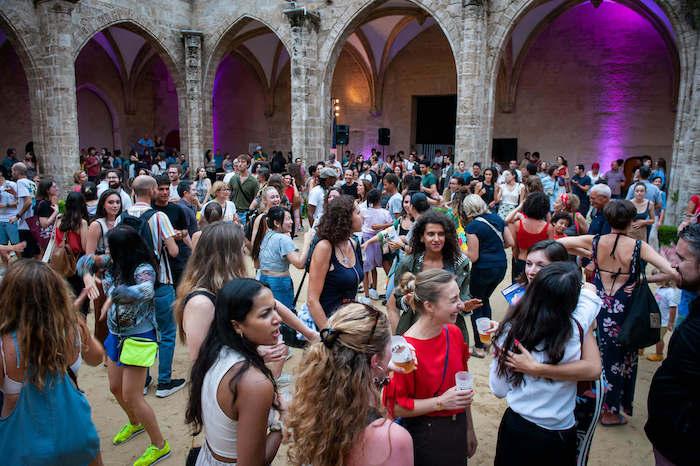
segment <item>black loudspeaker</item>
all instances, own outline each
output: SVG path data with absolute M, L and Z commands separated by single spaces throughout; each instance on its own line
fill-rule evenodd
M 347 146 L 349 143 L 349 133 L 350 129 L 349 125 L 336 125 L 336 132 L 335 137 L 336 141 L 336 145 Z
M 388 128 L 379 128 L 378 131 L 378 145 L 385 146 L 386 146 L 390 145 L 390 129 Z

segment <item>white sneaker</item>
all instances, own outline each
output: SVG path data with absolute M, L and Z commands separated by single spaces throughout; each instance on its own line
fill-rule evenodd
M 358 302 L 363 303 L 361 304 L 369 305 L 372 303 L 370 298 L 366 296 L 360 296 L 362 297 L 358 298 Z
M 371 288 L 369 291 L 369 297 L 373 300 L 379 300 L 379 295 L 375 288 Z

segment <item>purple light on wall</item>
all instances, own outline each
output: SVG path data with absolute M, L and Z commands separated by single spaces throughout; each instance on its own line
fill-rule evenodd
M 590 41 L 591 52 L 599 57 L 590 72 L 596 84 L 592 93 L 583 98 L 590 98 L 596 110 L 595 115 L 591 123 L 596 139 L 597 158 L 600 162 L 602 171 L 607 170 L 613 160 L 639 154 L 628 153 L 631 147 L 638 145 L 638 141 L 632 140 L 630 122 L 644 97 L 640 90 L 647 71 L 639 64 L 644 62 L 650 48 L 653 43 L 661 40 L 659 34 L 647 20 L 634 10 L 613 1 L 605 1 L 596 9 L 589 3 L 584 3 L 563 14 L 558 20 L 563 20 L 565 16 L 574 15 L 574 22 L 578 25 L 582 40 Z

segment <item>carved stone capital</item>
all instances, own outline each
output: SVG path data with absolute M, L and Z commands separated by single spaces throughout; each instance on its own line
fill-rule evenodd
M 298 27 L 307 27 L 308 29 L 312 29 L 316 32 L 318 32 L 320 27 L 320 14 L 315 11 L 309 10 L 305 7 L 299 7 L 286 10 L 284 12 L 293 28 Z

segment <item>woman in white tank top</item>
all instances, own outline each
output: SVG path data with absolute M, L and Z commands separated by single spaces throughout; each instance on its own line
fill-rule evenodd
M 258 345 L 275 345 L 280 337 L 279 327 L 281 320 L 275 309 L 275 300 L 270 290 L 257 280 L 242 278 L 227 282 L 217 295 L 212 329 L 205 340 L 191 371 L 191 390 L 186 415 L 186 422 L 193 425 L 194 432 L 199 433 L 204 427 L 205 441 L 197 458 L 197 466 L 211 465 L 220 466 L 233 464 L 268 464 L 272 462 L 282 440 L 281 425 L 272 425 L 268 430 L 268 416 L 271 408 L 279 408 L 276 404 L 276 384 L 272 374 L 257 351 Z
M 500 208 L 499 206 L 498 215 L 505 220 L 509 213 L 515 209 L 521 201 L 523 192 L 523 187 L 521 183 L 516 182 L 517 179 L 515 174 L 510 170 L 506 170 L 504 173 L 504 178 L 505 182 L 501 187 Z

